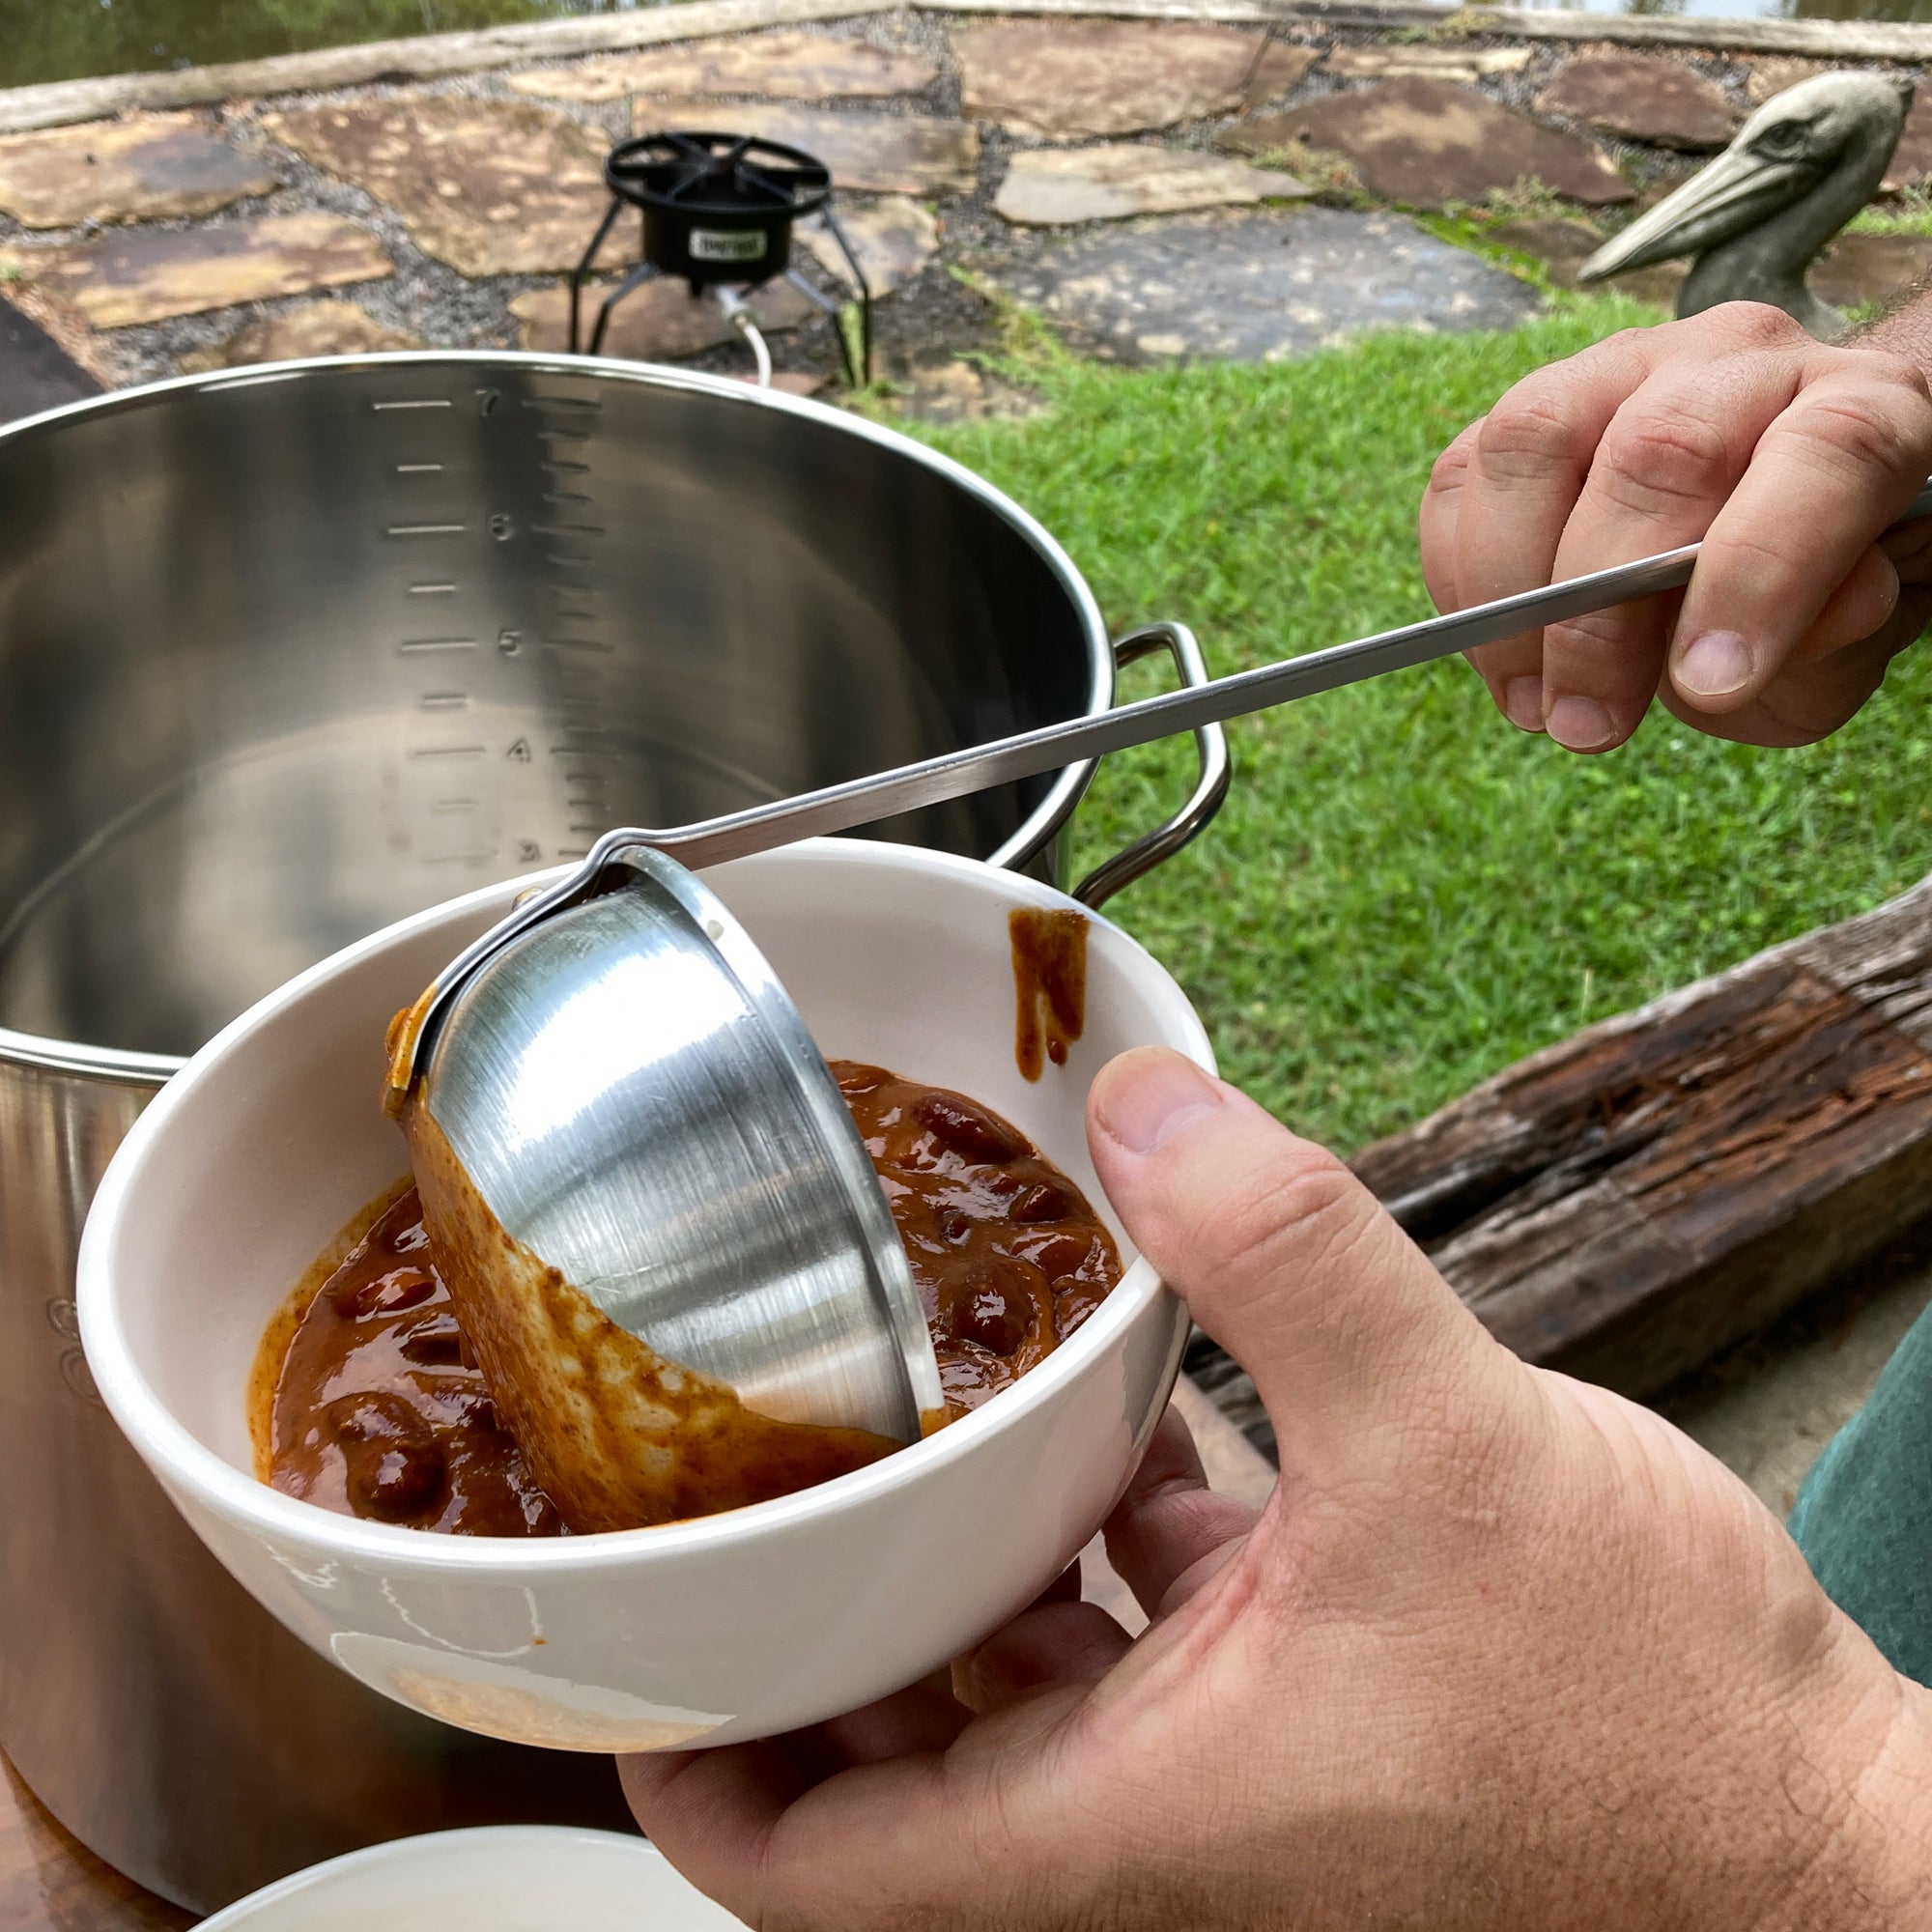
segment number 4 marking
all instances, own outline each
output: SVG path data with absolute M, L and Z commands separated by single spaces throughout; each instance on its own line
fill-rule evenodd
M 520 738 L 511 744 L 505 754 L 508 759 L 518 762 L 531 762 L 532 753 L 528 739 Z

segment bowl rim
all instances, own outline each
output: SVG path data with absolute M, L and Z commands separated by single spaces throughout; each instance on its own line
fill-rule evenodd
M 459 1537 L 346 1517 L 273 1490 L 201 1442 L 176 1416 L 146 1377 L 120 1322 L 116 1257 L 132 1235 L 125 1220 L 127 1201 L 173 1117 L 228 1054 L 311 993 L 383 952 L 460 915 L 507 904 L 530 880 L 495 883 L 410 916 L 333 953 L 274 989 L 213 1036 L 144 1110 L 110 1161 L 88 1214 L 78 1254 L 76 1296 L 83 1350 L 99 1394 L 122 1431 L 164 1484 L 187 1492 L 219 1517 L 275 1544 L 307 1546 L 333 1557 L 444 1576 L 485 1573 L 533 1581 L 625 1561 L 672 1560 L 753 1541 L 862 1508 L 974 1452 L 980 1439 L 1015 1427 L 1103 1360 L 1108 1343 L 1171 1293 L 1145 1256 L 1137 1256 L 1116 1288 L 1069 1340 L 1010 1388 L 957 1421 L 858 1470 L 785 1495 L 714 1515 L 646 1527 L 549 1539 Z M 1216 1065 L 1206 1030 L 1180 987 L 1151 954 L 1121 927 L 1048 885 L 983 861 L 883 841 L 827 838 L 801 841 L 752 860 L 938 871 L 983 888 L 994 881 L 1018 899 L 1046 909 L 1078 909 L 1150 977 L 1150 988 L 1169 1012 L 1174 1045 L 1212 1074 Z

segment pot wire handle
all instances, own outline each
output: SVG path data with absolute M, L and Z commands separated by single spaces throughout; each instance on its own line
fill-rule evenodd
M 1225 729 L 1220 723 L 1208 723 L 1192 730 L 1198 755 L 1198 779 L 1188 798 L 1163 824 L 1090 871 L 1072 890 L 1072 897 L 1095 910 L 1108 898 L 1190 842 L 1211 822 L 1225 799 L 1232 775 Z M 1122 667 L 1164 649 L 1170 656 L 1183 687 L 1201 687 L 1209 678 L 1194 633 L 1181 623 L 1161 620 L 1126 634 L 1112 644 L 1116 667 Z

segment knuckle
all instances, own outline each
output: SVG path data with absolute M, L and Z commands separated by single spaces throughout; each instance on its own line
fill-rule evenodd
M 1427 487 L 1431 494 L 1443 494 L 1460 489 L 1466 480 L 1473 457 L 1476 440 L 1482 426 L 1478 424 L 1466 429 L 1439 454 L 1433 465 Z
M 1613 672 L 1623 667 L 1632 647 L 1643 634 L 1628 609 L 1613 609 L 1582 613 L 1548 626 L 1545 633 L 1546 657 L 1563 654 L 1561 688 L 1566 692 L 1601 696 L 1600 685 L 1614 684 L 1616 679 L 1590 678 L 1590 669 L 1601 667 Z
M 1923 468 L 1923 421 L 1908 424 L 1893 399 L 1861 386 L 1807 395 L 1780 427 L 1784 435 L 1807 446 L 1835 471 L 1878 469 L 1891 474 Z
M 1486 472 L 1504 479 L 1536 478 L 1580 470 L 1590 455 L 1581 427 L 1556 397 L 1537 388 L 1520 386 L 1500 401 L 1479 426 L 1476 441 L 1476 460 Z
M 1728 439 L 1716 424 L 1683 405 L 1651 405 L 1620 416 L 1605 439 L 1593 480 L 1622 506 L 1647 512 L 1662 502 L 1674 504 L 1706 503 L 1715 511 L 1734 464 Z
M 1907 392 L 1918 403 L 1932 403 L 1932 388 L 1923 370 L 1905 356 L 1879 349 L 1861 349 L 1844 353 L 1844 367 L 1862 381 L 1877 380 L 1891 388 Z
M 1725 532 L 1722 542 L 1709 544 L 1698 565 L 1713 576 L 1747 585 L 1782 584 L 1789 580 L 1792 562 L 1792 544 L 1776 529 L 1744 528 Z
M 1816 346 L 1811 336 L 1791 317 L 1782 310 L 1766 303 L 1740 300 L 1721 304 L 1708 312 L 1711 325 L 1730 340 L 1749 348 L 1801 347 L 1808 350 Z
M 1292 1262 L 1298 1274 L 1320 1271 L 1343 1260 L 1372 1228 L 1378 1211 L 1363 1186 L 1341 1160 L 1324 1150 L 1308 1147 L 1243 1179 L 1219 1202 L 1202 1232 L 1197 1250 L 1210 1278 L 1234 1271 L 1265 1274 Z

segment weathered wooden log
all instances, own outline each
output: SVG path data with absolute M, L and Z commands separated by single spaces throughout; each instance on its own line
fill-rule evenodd
M 1932 1215 L 1932 878 L 1871 913 L 1782 945 L 1524 1059 L 1410 1129 L 1367 1148 L 1351 1163 L 1494 1334 L 1526 1359 L 1643 1397 L 1710 1360 Z M 1251 1390 L 1212 1346 L 1197 1341 L 1188 1368 L 1262 1446 L 1272 1446 Z

